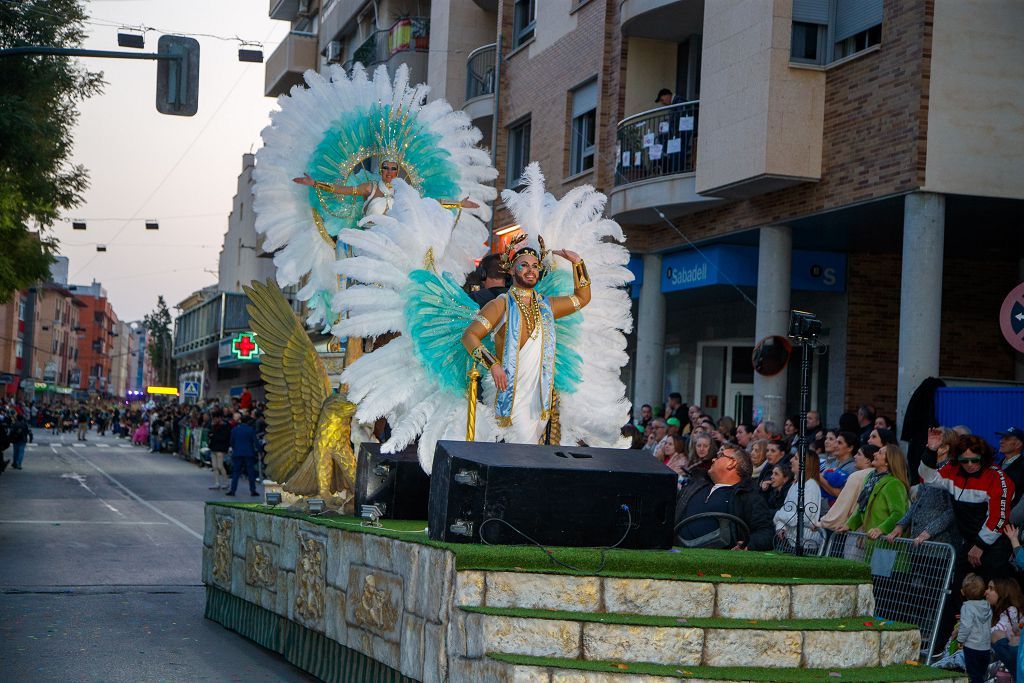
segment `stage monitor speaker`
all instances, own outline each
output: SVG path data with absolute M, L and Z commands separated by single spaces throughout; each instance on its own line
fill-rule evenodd
M 544 546 L 604 547 L 622 543 L 617 547 L 637 549 L 671 548 L 678 475 L 645 451 L 615 449 L 441 441 L 437 446 L 432 469 L 428 524 L 430 539 L 449 542 L 507 544 L 529 544 L 524 534 Z
M 401 452 L 393 454 L 381 454 L 379 443 L 363 443 L 360 447 L 357 463 L 355 509 L 357 516 L 361 513 L 363 505 L 376 505 L 381 509 L 381 518 L 423 520 L 427 519 L 430 484 L 429 478 L 420 465 L 414 445 Z

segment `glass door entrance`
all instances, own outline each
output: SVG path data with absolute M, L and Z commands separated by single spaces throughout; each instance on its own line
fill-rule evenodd
M 737 422 L 749 422 L 752 416 L 754 392 L 753 388 L 754 374 L 752 362 L 753 343 L 748 340 L 698 343 L 694 404 L 699 405 L 705 413 L 717 420 L 724 415 L 732 416 Z

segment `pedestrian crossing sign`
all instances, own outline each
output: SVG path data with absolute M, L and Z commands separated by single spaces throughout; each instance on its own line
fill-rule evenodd
M 199 385 L 199 381 L 185 381 L 183 384 L 183 388 L 182 392 L 183 396 L 193 398 L 198 398 L 200 394 Z

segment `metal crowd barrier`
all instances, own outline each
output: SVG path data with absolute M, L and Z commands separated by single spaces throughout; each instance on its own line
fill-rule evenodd
M 947 543 L 925 542 L 917 545 L 910 539 L 898 539 L 890 543 L 883 537 L 873 541 L 860 532 L 831 534 L 825 546 L 824 556 L 867 562 L 871 567 L 875 610 L 874 617 L 914 624 L 920 629 L 922 640 L 922 660 L 927 662 L 934 651 L 938 627 L 950 587 L 956 559 L 954 548 Z
M 781 510 L 786 517 L 786 525 L 783 532 L 776 532 L 773 542 L 775 552 L 796 555 L 795 520 L 797 516 L 796 504 L 791 501 L 785 504 Z M 802 556 L 820 556 L 824 552 L 826 540 L 824 530 L 812 531 L 805 525 L 802 543 Z M 817 519 L 818 508 L 812 501 L 805 504 L 805 516 L 811 519 Z

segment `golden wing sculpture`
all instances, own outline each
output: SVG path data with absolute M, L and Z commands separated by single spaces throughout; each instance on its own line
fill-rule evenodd
M 356 408 L 344 395 L 332 393 L 326 370 L 302 325 L 274 280 L 270 278 L 266 283 L 254 282 L 243 288 L 251 302 L 247 307 L 251 324 L 261 350 L 260 371 L 266 385 L 267 407 L 266 413 L 267 431 L 266 457 L 268 474 L 276 481 L 281 482 L 285 491 L 306 496 L 316 495 L 334 506 L 350 508 L 354 495 L 356 462 L 351 443 L 351 420 Z

